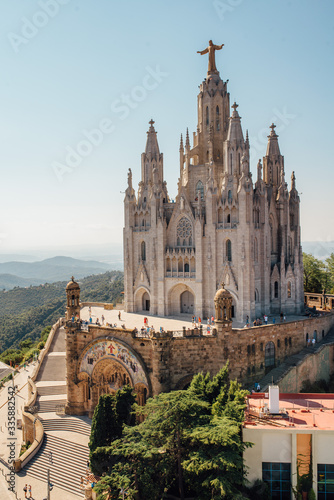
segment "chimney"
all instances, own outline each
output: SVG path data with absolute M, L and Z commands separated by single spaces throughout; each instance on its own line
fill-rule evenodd
M 272 414 L 279 414 L 279 386 L 275 385 L 271 385 L 270 387 L 269 385 L 269 413 Z

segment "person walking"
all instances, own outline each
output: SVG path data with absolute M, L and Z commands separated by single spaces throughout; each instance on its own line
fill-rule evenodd
M 30 484 L 28 488 L 29 496 L 28 498 L 30 498 L 28 499 L 32 498 L 32 488 Z
M 119 311 L 118 315 L 118 319 L 121 320 L 121 311 Z
M 23 489 L 23 490 L 25 494 L 25 498 L 27 498 L 27 494 L 28 488 L 26 483 Z

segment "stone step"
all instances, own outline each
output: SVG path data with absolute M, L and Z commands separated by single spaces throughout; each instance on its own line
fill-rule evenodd
M 66 403 L 66 399 L 61 399 L 57 400 L 37 401 L 37 411 L 38 413 L 49 412 L 57 412 L 58 407 L 60 406 L 64 406 Z
M 51 386 L 39 387 L 37 388 L 38 394 L 39 396 L 54 395 L 62 394 L 66 394 L 66 385 L 61 385 L 63 386 L 57 385 L 59 386 Z
M 77 494 L 81 494 L 80 485 L 80 480 L 81 476 L 85 476 L 86 470 L 86 465 L 89 455 L 89 448 L 57 437 L 46 434 L 41 448 L 37 455 L 30 461 L 25 469 L 26 474 L 42 480 L 46 480 L 48 468 L 50 470 L 51 482 L 56 486 L 60 488 Z M 52 455 L 52 462 L 50 462 L 50 451 Z
M 53 431 L 57 430 L 64 431 L 70 431 L 83 434 L 89 436 L 91 431 L 91 426 L 84 422 L 69 418 L 61 418 L 57 419 L 41 419 L 43 426 L 45 431 Z

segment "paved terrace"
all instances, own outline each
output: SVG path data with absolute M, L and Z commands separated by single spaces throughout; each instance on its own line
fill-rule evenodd
M 124 324 L 127 329 L 132 329 L 137 328 L 139 331 L 143 325 L 144 327 L 144 318 L 148 318 L 148 325 L 151 326 L 158 332 L 161 326 L 166 331 L 182 331 L 183 327 L 193 329 L 192 319 L 192 315 L 188 314 L 183 314 L 179 316 L 171 317 L 152 316 L 146 313 L 127 313 L 122 310 L 120 311 L 118 309 L 110 310 L 106 310 L 102 307 L 96 306 L 91 306 L 91 314 L 93 325 L 98 318 L 101 325 L 102 325 L 101 317 L 103 315 L 105 319 L 104 324 L 108 323 L 119 327 Z M 286 322 L 304 320 L 308 317 L 304 315 L 290 315 L 286 317 Z M 80 313 L 81 319 L 89 321 L 89 307 L 86 306 L 82 308 Z M 273 316 L 268 316 L 268 324 L 274 324 L 274 318 L 277 325 L 280 321 L 279 315 Z M 233 320 L 232 324 L 232 328 L 243 328 L 245 324 Z M 203 327 L 203 331 L 205 331 L 207 324 L 207 318 L 201 318 Z M 118 313 L 121 312 L 121 320 L 118 319 Z

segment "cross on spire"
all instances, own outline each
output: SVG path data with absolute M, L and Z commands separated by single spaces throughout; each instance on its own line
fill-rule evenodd
M 155 122 L 152 118 L 149 122 L 150 126 L 153 127 L 153 125 Z
M 74 276 L 71 277 L 72 282 L 74 282 Z
M 234 104 L 231 106 L 234 110 L 235 112 L 238 106 L 235 101 Z

